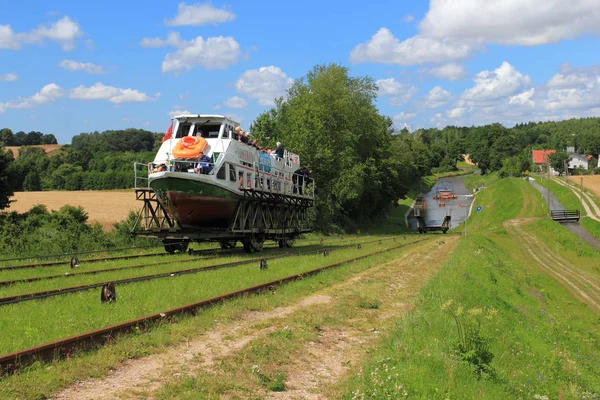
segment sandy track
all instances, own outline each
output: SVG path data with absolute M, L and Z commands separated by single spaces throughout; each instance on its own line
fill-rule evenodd
M 582 204 L 586 212 L 587 216 L 597 221 L 600 221 L 600 208 L 596 204 L 594 200 L 586 193 L 582 191 L 583 197 L 588 201 L 583 201 Z M 554 179 L 555 182 L 570 189 L 578 198 L 579 196 L 579 191 L 575 188 L 569 185 L 567 185 L 563 182 L 557 179 Z
M 112 224 L 121 221 L 127 217 L 130 211 L 138 211 L 141 207 L 142 202 L 135 199 L 135 194 L 133 190 L 116 190 L 112 191 L 53 191 L 31 192 L 16 192 L 14 198 L 16 202 L 12 202 L 8 211 L 26 212 L 34 206 L 39 204 L 43 204 L 50 210 L 58 210 L 65 205 L 81 206 L 89 215 L 89 222 L 99 222 L 105 231 L 112 229 Z
M 525 253 L 532 257 L 541 269 L 555 279 L 571 292 L 576 297 L 593 308 L 596 313 L 600 315 L 600 279 L 583 271 L 565 259 L 554 253 L 543 243 L 523 229 L 523 225 L 533 219 L 526 220 L 514 220 L 505 222 L 505 226 L 515 241 L 520 244 Z
M 384 325 L 387 320 L 391 329 L 394 325 L 394 321 L 410 309 L 411 299 L 441 265 L 443 261 L 455 247 L 459 240 L 458 236 L 447 236 L 437 242 L 432 241 L 407 249 L 397 260 L 371 268 L 346 281 L 307 297 L 294 304 L 264 312 L 247 312 L 234 321 L 222 324 L 185 344 L 173 347 L 163 353 L 129 361 L 102 379 L 92 379 L 78 383 L 56 395 L 52 399 L 145 398 L 152 398 L 154 391 L 182 376 L 214 373 L 220 361 L 235 355 L 248 346 L 257 338 L 264 337 L 293 319 L 296 312 L 318 312 L 323 307 L 340 308 L 341 297 L 348 294 L 348 288 L 360 281 L 369 282 L 387 279 L 387 288 L 381 295 L 382 307 L 366 317 Z M 310 342 L 299 353 L 295 362 L 288 366 L 287 391 L 279 393 L 263 392 L 264 398 L 307 399 L 326 399 L 326 388 L 334 385 L 362 359 L 366 356 L 368 349 L 379 340 L 379 331 L 356 329 L 360 324 L 356 317 L 342 326 L 324 329 L 317 343 Z

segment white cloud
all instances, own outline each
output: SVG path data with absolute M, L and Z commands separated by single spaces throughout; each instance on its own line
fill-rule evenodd
M 503 62 L 502 65 L 493 71 L 482 71 L 474 77 L 475 86 L 463 92 L 461 99 L 467 102 L 479 102 L 494 101 L 507 97 L 505 96 L 513 95 L 531 85 L 531 81 L 528 75 L 524 75 L 507 62 Z
M 186 110 L 180 110 L 176 109 L 178 110 L 173 110 L 168 113 L 168 115 L 172 118 L 177 115 L 191 114 L 190 111 Z
M 458 64 L 453 63 L 449 63 L 438 67 L 431 68 L 427 71 L 429 74 L 441 79 L 444 79 L 454 81 L 460 80 L 466 78 L 466 68 Z
M 77 72 L 77 71 L 84 72 L 92 74 L 100 74 L 105 73 L 102 66 L 97 65 L 90 62 L 80 62 L 64 59 L 57 65 L 67 70 Z
M 535 88 L 531 88 L 531 89 L 523 91 L 523 92 L 517 95 L 511 96 L 509 99 L 509 104 L 528 105 L 532 106 L 535 104 L 534 103 L 531 99 L 532 97 L 535 93 Z
M 414 16 L 410 14 L 407 14 L 406 16 L 402 18 L 402 21 L 406 23 L 412 22 L 414 20 Z
M 64 96 L 64 90 L 54 83 L 50 83 L 41 88 L 39 92 L 35 93 L 33 96 L 26 98 L 20 97 L 15 100 L 11 100 L 5 103 L 0 103 L 0 113 L 5 112 L 6 109 L 26 109 L 34 107 L 38 105 L 46 104 L 54 102 L 57 99 Z
M 389 64 L 410 65 L 444 61 L 447 60 L 460 60 L 468 57 L 471 51 L 471 47 L 466 44 L 462 44 L 445 38 L 439 39 L 433 39 L 417 35 L 402 42 L 395 38 L 391 32 L 386 28 L 381 28 L 377 33 L 373 35 L 369 41 L 358 45 L 353 48 L 350 54 L 350 62 L 357 64 L 360 63 L 371 62 Z
M 6 74 L 0 74 L 0 82 L 11 82 L 17 80 L 18 76 L 16 73 L 8 73 Z
M 198 26 L 211 25 L 216 25 L 235 20 L 236 15 L 226 9 L 222 9 L 214 8 L 209 2 L 202 4 L 197 4 L 187 5 L 181 2 L 178 6 L 178 14 L 172 20 L 165 20 L 165 24 L 168 26 L 179 26 L 194 25 Z
M 355 46 L 350 55 L 350 62 L 355 63 L 371 62 L 376 63 L 407 65 L 450 62 L 467 58 L 474 51 L 482 49 L 489 44 L 534 46 L 573 39 L 586 35 L 600 35 L 600 8 L 597 0 L 531 0 L 524 2 L 520 0 L 507 0 L 491 2 L 487 0 L 431 0 L 428 12 L 419 25 L 419 30 L 416 35 L 401 41 L 395 38 L 389 30 L 383 27 L 366 42 Z
M 177 32 L 170 32 L 166 39 L 156 38 L 145 38 L 141 40 L 140 45 L 147 48 L 152 48 L 169 46 L 177 48 L 176 50 L 166 54 L 162 64 L 162 72 L 179 72 L 189 70 L 195 67 L 202 67 L 208 69 L 224 69 L 238 62 L 241 56 L 241 50 L 238 42 L 232 37 L 210 37 L 205 40 L 200 36 L 188 41 L 182 40 Z
M 22 45 L 35 43 L 39 44 L 43 44 L 46 39 L 58 43 L 64 51 L 71 51 L 74 47 L 76 38 L 83 34 L 78 24 L 74 22 L 67 16 L 47 26 L 39 26 L 30 32 L 19 33 L 15 33 L 12 29 L 10 25 L 0 25 L 0 49 L 19 49 Z
M 85 100 L 107 100 L 115 104 L 119 104 L 127 102 L 143 102 L 156 100 L 160 95 L 160 93 L 156 93 L 152 98 L 145 93 L 131 89 L 123 89 L 105 85 L 101 83 L 97 83 L 90 87 L 80 86 L 70 90 L 69 95 L 70 98 Z
M 412 85 L 399 83 L 393 78 L 389 78 L 385 79 L 380 79 L 375 82 L 379 88 L 378 92 L 379 96 L 389 96 L 389 101 L 390 105 L 394 106 L 398 106 L 403 104 L 407 102 L 416 92 L 416 88 Z
M 437 108 L 442 106 L 448 103 L 452 96 L 450 92 L 445 90 L 439 86 L 436 86 L 430 90 L 428 94 L 424 97 L 425 103 L 425 107 L 432 108 Z
M 274 106 L 274 99 L 285 95 L 287 89 L 292 85 L 293 81 L 278 67 L 272 65 L 267 67 L 262 67 L 257 70 L 247 70 L 239 77 L 235 84 L 236 88 L 238 92 L 247 96 L 258 100 L 259 104 L 266 106 Z
M 244 108 L 248 105 L 247 104 L 246 100 L 238 96 L 233 96 L 223 101 L 223 105 L 229 108 Z
M 33 32 L 34 36 L 40 38 L 40 40 L 47 38 L 60 44 L 65 51 L 69 51 L 73 49 L 75 39 L 82 34 L 82 33 L 79 27 L 75 22 L 71 21 L 69 17 L 66 16 L 47 27 L 39 27 Z
M 600 76 L 600 66 L 594 66 L 586 68 L 575 68 L 568 64 L 562 64 L 558 73 L 555 74 L 549 81 L 546 86 L 549 88 L 555 89 L 575 87 L 584 86 L 591 81 L 593 81 Z
M 406 113 L 403 111 L 393 116 L 393 121 L 396 123 L 400 124 L 404 123 L 408 120 L 412 119 L 416 117 L 416 114 L 412 113 Z
M 182 41 L 178 32 L 170 32 L 165 40 L 158 37 L 154 38 L 143 38 L 140 42 L 140 46 L 147 48 L 156 48 L 169 46 L 176 47 L 181 45 L 185 42 Z
M 455 119 L 460 118 L 464 116 L 466 111 L 466 107 L 460 107 L 452 109 L 451 109 L 446 112 L 447 116 L 450 118 Z
M 457 1 L 431 0 L 429 10 L 424 19 L 420 24 L 420 34 L 433 38 L 453 38 L 457 40 L 494 44 L 525 45 L 538 45 L 557 42 L 566 39 L 572 39 L 588 33 L 596 34 L 600 33 L 600 8 L 596 0 L 530 0 L 526 2 L 518 0 L 509 0 L 493 2 L 485 0 L 463 0 Z
M 178 98 L 181 100 L 189 98 L 190 94 L 190 91 L 188 90 L 187 89 L 184 93 L 178 94 Z

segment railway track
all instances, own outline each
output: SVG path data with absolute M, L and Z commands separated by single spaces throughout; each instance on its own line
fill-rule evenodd
M 130 255 L 107 257 L 87 259 L 81 259 L 80 262 L 88 264 L 109 261 L 133 259 L 137 258 L 154 257 L 166 256 L 173 255 L 162 251 L 164 252 L 136 255 Z M 8 266 L 4 266 L 0 267 L 0 271 L 26 269 L 31 269 L 41 267 L 48 267 L 64 265 L 70 265 L 70 259 L 68 260 L 56 261 Z M 196 250 L 195 253 L 212 253 L 219 254 L 223 252 L 223 250 L 217 249 L 206 249 L 202 250 Z M 308 242 L 319 241 L 322 243 L 328 239 L 322 238 L 316 239 L 308 239 L 302 240 L 303 243 Z M 30 259 L 35 257 L 29 258 L 17 258 L 0 260 L 0 262 Z M 343 235 L 341 238 L 336 237 L 328 240 L 339 240 L 344 241 Z M 97 253 L 95 252 L 85 252 L 87 253 L 74 254 L 71 256 L 77 256 L 83 254 Z M 43 258 L 54 257 L 56 256 L 47 256 Z M 139 247 L 143 249 L 145 247 Z
M 97 270 L 77 272 L 69 272 L 53 275 L 33 277 L 14 279 L 12 280 L 0 281 L 0 287 L 13 285 L 19 283 L 27 283 L 45 280 L 74 277 L 87 275 L 91 275 L 108 272 L 121 271 L 147 267 L 171 264 L 174 260 L 170 260 L 151 264 L 139 264 L 131 266 L 116 268 L 110 268 Z M 215 249 L 207 249 L 203 250 L 194 250 L 195 255 L 201 254 L 214 255 L 218 256 L 232 254 L 236 253 L 234 249 L 223 250 Z M 161 256 L 170 254 L 164 253 L 159 253 L 157 254 L 128 256 L 125 259 L 143 258 L 156 255 Z M 92 260 L 95 262 L 117 260 L 124 259 L 123 257 L 115 257 L 108 259 L 100 259 Z M 179 263 L 195 262 L 199 260 L 197 259 L 191 259 L 187 260 L 178 260 Z M 52 263 L 45 266 L 56 265 L 61 265 L 65 262 L 61 262 L 56 264 Z M 14 267 L 10 267 L 7 269 L 18 269 Z M 310 241 L 315 241 L 315 239 L 311 239 Z M 388 239 L 380 239 L 384 241 Z
M 137 255 L 117 256 L 100 258 L 92 259 L 83 259 L 79 262 L 86 263 L 93 263 L 109 261 L 120 260 L 149 257 L 154 257 L 171 255 L 165 252 L 159 253 L 153 253 L 149 254 Z M 49 267 L 63 265 L 70 265 L 70 260 L 65 261 L 57 261 L 40 263 L 36 263 L 20 265 L 8 266 L 0 267 L 0 271 L 9 270 L 29 269 L 41 267 Z
M 320 273 L 326 270 L 334 268 L 376 255 L 381 254 L 430 239 L 424 238 L 362 255 L 357 257 L 296 274 L 232 292 L 184 306 L 167 310 L 144 317 L 59 340 L 0 356 L 0 371 L 4 373 L 17 373 L 19 369 L 36 361 L 45 362 L 70 355 L 75 351 L 87 349 L 114 339 L 117 334 L 126 333 L 136 328 L 148 328 L 152 323 L 162 321 L 170 321 L 173 317 L 190 314 L 195 315 L 199 309 L 206 308 L 234 298 L 253 293 L 260 293 L 270 289 L 275 286 L 290 282 Z
M 291 252 L 280 255 L 268 257 L 262 257 L 232 262 L 181 270 L 172 271 L 155 274 L 115 280 L 107 280 L 90 284 L 50 290 L 38 292 L 27 293 L 0 298 L 0 306 L 65 294 L 88 290 L 100 287 L 109 282 L 116 284 L 124 284 L 178 276 L 188 274 L 197 273 L 255 263 L 265 260 L 272 260 L 294 256 L 303 255 L 309 255 L 323 252 L 324 248 L 302 252 Z M 0 283 L 6 285 L 13 283 L 24 282 L 31 282 L 44 279 L 44 277 L 39 277 L 10 281 L 5 281 Z M 360 243 L 361 245 L 392 240 L 395 242 L 396 238 L 380 239 Z M 335 249 L 347 248 L 358 245 L 355 243 L 341 246 Z M 180 263 L 194 262 L 199 260 L 189 259 L 191 260 L 179 260 Z M 140 267 L 138 266 L 107 270 L 109 271 L 120 270 Z M 146 265 L 147 266 L 153 266 L 170 263 L 171 261 L 158 264 Z M 91 273 L 94 271 L 80 273 L 80 275 Z M 60 275 L 61 278 L 66 275 Z M 59 277 L 53 276 L 49 278 Z

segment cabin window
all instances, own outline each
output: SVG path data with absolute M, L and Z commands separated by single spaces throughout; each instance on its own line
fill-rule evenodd
M 217 138 L 219 134 L 220 127 L 221 125 L 219 124 L 215 125 L 211 125 L 197 124 L 195 127 L 194 132 L 194 136 L 197 136 L 205 138 Z
M 239 186 L 242 187 L 243 187 L 244 183 L 243 179 L 244 173 L 244 172 L 240 170 L 238 173 L 239 181 Z
M 236 179 L 236 177 L 235 166 L 228 164 L 229 172 L 229 177 L 230 181 L 235 181 Z
M 190 131 L 190 129 L 192 125 L 191 123 L 180 123 L 178 126 L 177 132 L 175 137 L 177 138 L 181 138 L 188 135 Z
M 216 177 L 218 178 L 216 179 L 224 180 L 226 179 L 226 175 L 225 166 L 222 166 L 218 171 Z

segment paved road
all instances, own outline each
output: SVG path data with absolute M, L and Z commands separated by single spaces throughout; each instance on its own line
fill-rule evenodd
M 425 214 L 426 223 L 429 225 L 440 225 L 446 215 L 452 216 L 450 227 L 452 229 L 456 227 L 465 220 L 471 204 L 473 200 L 472 193 L 463 183 L 463 176 L 452 177 L 444 178 L 437 181 L 432 190 L 425 195 L 425 201 L 427 208 Z M 447 189 L 452 190 L 459 198 L 446 201 L 444 207 L 439 207 L 439 201 L 433 198 L 439 189 Z M 410 217 L 409 222 L 411 229 L 416 229 L 416 220 Z
M 600 241 L 593 236 L 593 235 L 583 228 L 580 224 L 571 222 L 566 222 L 561 224 L 567 229 L 576 235 L 580 236 L 584 241 L 599 251 L 600 251 Z M 564 209 L 564 207 L 556 197 L 551 193 L 549 194 L 550 202 L 548 202 L 547 190 L 534 181 L 529 179 L 529 183 L 542 193 L 543 198 L 544 198 L 551 209 Z

